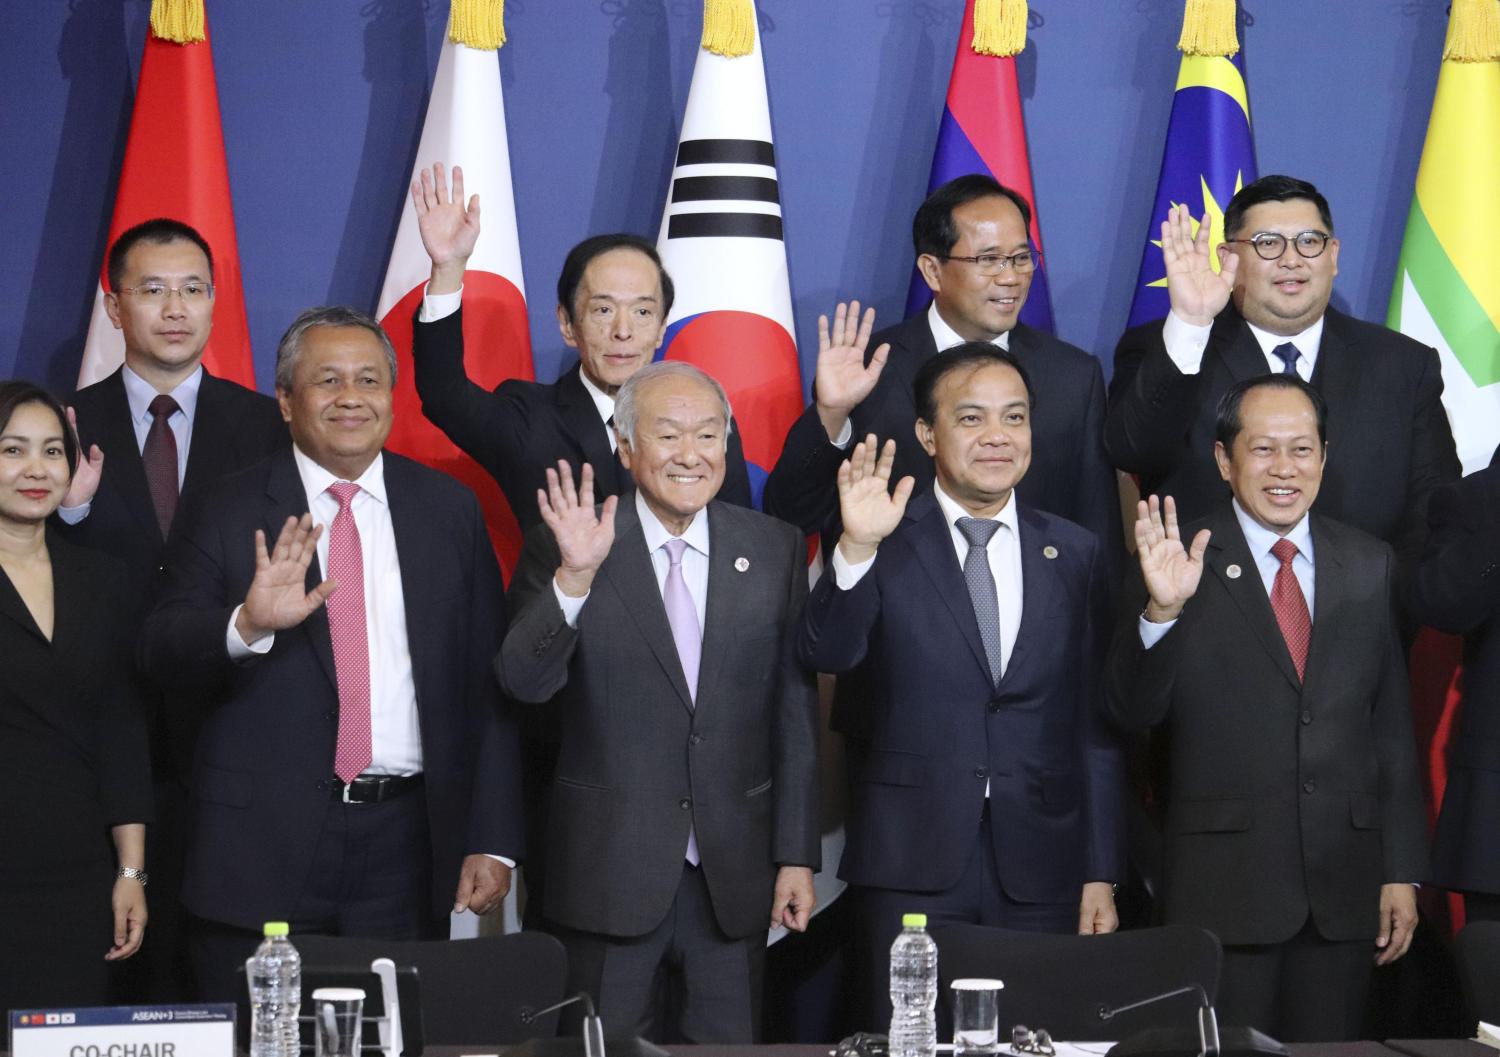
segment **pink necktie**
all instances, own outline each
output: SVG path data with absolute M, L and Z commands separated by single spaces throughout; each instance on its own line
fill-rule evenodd
M 683 539 L 670 539 L 664 545 L 670 562 L 663 590 L 664 605 L 687 685 L 695 704 L 701 657 L 701 627 L 693 601 L 682 574 L 682 560 L 688 544 Z M 695 829 L 690 826 L 688 844 L 685 854 L 686 861 L 695 866 L 700 862 Z
M 354 780 L 371 763 L 370 665 L 363 583 L 362 545 L 351 507 L 360 486 L 341 482 L 330 485 L 328 491 L 339 502 L 339 510 L 330 527 L 328 551 L 328 576 L 337 582 L 337 589 L 326 602 L 335 666 L 339 703 L 339 713 L 334 774 L 346 784 Z
M 1289 540 L 1281 539 L 1272 546 L 1272 553 L 1281 563 L 1274 579 L 1270 598 L 1273 610 L 1294 663 L 1299 680 L 1303 679 L 1310 642 L 1311 620 L 1305 597 L 1292 569 L 1292 561 L 1299 552 L 1297 546 Z

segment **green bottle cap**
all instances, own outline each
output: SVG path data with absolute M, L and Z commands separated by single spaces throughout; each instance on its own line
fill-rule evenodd
M 908 913 L 903 915 L 902 920 L 903 927 L 908 928 L 925 928 L 927 921 L 927 916 L 922 913 Z
M 289 935 L 289 926 L 287 922 L 265 922 L 263 929 L 263 935 L 267 937 L 284 937 Z

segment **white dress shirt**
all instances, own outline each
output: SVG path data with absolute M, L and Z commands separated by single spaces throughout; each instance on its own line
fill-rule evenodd
M 204 370 L 200 366 L 168 393 L 178 403 L 178 409 L 167 418 L 167 424 L 174 437 L 177 454 L 177 477 L 179 493 L 184 481 L 197 402 Z M 154 418 L 148 406 L 159 393 L 127 365 L 122 368 L 122 378 L 138 452 L 142 452 Z M 59 507 L 59 515 L 66 524 L 78 524 L 89 515 L 91 502 L 74 507 Z
M 1306 514 L 1284 537 L 1256 523 L 1234 498 L 1232 507 L 1269 598 L 1281 562 L 1272 552 L 1272 547 L 1283 538 L 1295 544 L 1299 550 L 1292 563 L 1292 569 L 1304 596 L 1310 616 L 1314 611 L 1315 592 L 1314 553 L 1309 521 Z M 1137 622 L 1143 647 L 1150 649 L 1175 625 L 1176 620 L 1159 623 L 1150 622 L 1142 615 Z
M 1296 364 L 1297 373 L 1305 381 L 1310 381 L 1316 361 L 1325 319 L 1321 316 L 1304 331 L 1289 337 L 1276 335 L 1246 322 L 1266 358 L 1269 373 L 1284 373 L 1285 362 L 1271 350 L 1288 341 L 1296 346 L 1300 354 Z M 1213 325 L 1197 326 L 1187 323 L 1170 311 L 1163 327 L 1163 339 L 1168 356 L 1184 375 L 1198 374 Z

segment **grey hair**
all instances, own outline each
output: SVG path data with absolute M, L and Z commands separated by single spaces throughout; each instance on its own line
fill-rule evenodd
M 726 426 L 724 440 L 726 447 L 732 426 L 732 411 L 726 392 L 720 383 L 705 371 L 687 362 L 676 360 L 660 360 L 647 365 L 636 372 L 622 385 L 616 396 L 614 415 L 615 428 L 619 436 L 635 442 L 637 438 L 639 391 L 655 379 L 675 377 L 691 379 L 711 389 L 721 405 Z
M 275 383 L 278 389 L 289 392 L 293 389 L 293 379 L 304 336 L 311 329 L 322 326 L 335 327 L 357 327 L 368 331 L 378 337 L 387 361 L 393 388 L 396 380 L 397 368 L 396 353 L 388 335 L 374 318 L 356 309 L 343 306 L 320 306 L 306 309 L 298 315 L 282 336 L 278 344 L 276 358 Z

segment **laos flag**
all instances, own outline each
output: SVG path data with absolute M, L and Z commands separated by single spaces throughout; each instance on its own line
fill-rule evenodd
M 967 0 L 928 184 L 928 193 L 958 176 L 987 173 L 1003 185 L 1018 192 L 1031 206 L 1030 242 L 1040 252 L 1042 246 L 1014 56 L 999 57 L 974 51 L 976 0 Z M 1030 291 L 1019 317 L 1021 322 L 1048 332 L 1054 332 L 1045 258 L 1033 277 Z M 908 317 L 926 309 L 932 293 L 915 268 L 905 311 Z
M 759 507 L 765 479 L 803 402 L 764 67 L 753 10 L 745 28 L 745 52 L 732 56 L 699 50 L 657 246 L 677 290 L 659 357 L 691 362 L 717 379 L 726 388 L 747 461 L 754 504 Z

